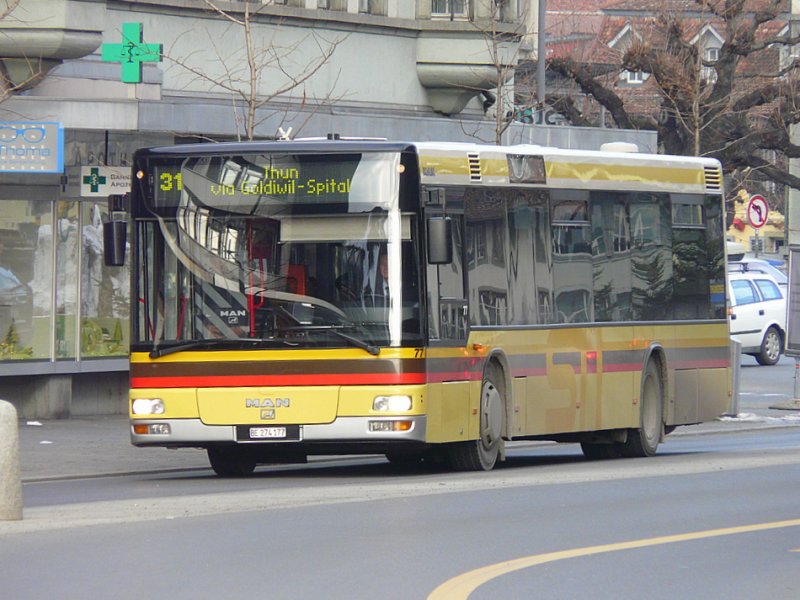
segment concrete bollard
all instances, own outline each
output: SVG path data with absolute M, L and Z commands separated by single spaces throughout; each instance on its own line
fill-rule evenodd
M 730 353 L 732 385 L 731 388 L 731 397 L 728 411 L 721 416 L 737 417 L 739 411 L 739 398 L 741 371 L 742 344 L 737 338 L 732 337 L 730 341 Z
M 22 520 L 22 490 L 19 465 L 19 437 L 17 412 L 12 404 L 0 399 L 0 520 Z

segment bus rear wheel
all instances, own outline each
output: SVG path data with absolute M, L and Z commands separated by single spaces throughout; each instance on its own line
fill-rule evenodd
M 505 412 L 504 401 L 504 394 L 498 384 L 502 381 L 500 371 L 495 367 L 490 365 L 485 372 L 481 388 L 480 409 L 479 438 L 473 441 L 454 443 L 449 448 L 449 456 L 451 467 L 459 471 L 489 471 L 494 467 L 500 455 L 500 451 L 503 443 L 502 432 Z
M 249 475 L 253 472 L 256 466 L 256 462 L 254 458 L 244 451 L 243 448 L 235 447 L 209 447 L 207 450 L 208 457 L 212 468 L 217 475 L 224 477 L 241 477 Z
M 628 431 L 627 440 L 622 444 L 620 449 L 623 456 L 628 457 L 647 457 L 655 455 L 658 446 L 662 438 L 664 430 L 663 413 L 663 384 L 658 366 L 655 361 L 649 361 L 643 374 L 641 386 L 640 401 L 640 417 L 639 428 Z

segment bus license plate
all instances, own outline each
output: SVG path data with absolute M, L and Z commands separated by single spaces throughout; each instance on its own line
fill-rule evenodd
M 287 431 L 286 427 L 251 427 L 249 431 L 250 435 L 250 439 L 279 439 L 287 437 Z

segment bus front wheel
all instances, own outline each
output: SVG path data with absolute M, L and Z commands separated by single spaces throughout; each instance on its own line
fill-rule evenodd
M 460 471 L 489 471 L 494 467 L 498 459 L 503 442 L 502 437 L 503 422 L 505 413 L 504 400 L 504 395 L 499 385 L 502 380 L 502 375 L 496 367 L 490 365 L 487 369 L 482 382 L 480 404 L 479 439 L 471 441 L 454 443 L 449 448 L 450 463 L 453 469 Z
M 241 448 L 235 447 L 211 447 L 207 448 L 208 457 L 212 468 L 217 475 L 224 477 L 240 477 L 250 475 L 254 470 L 256 466 L 256 461 Z

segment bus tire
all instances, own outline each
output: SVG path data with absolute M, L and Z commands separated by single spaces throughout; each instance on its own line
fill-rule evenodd
M 782 338 L 780 333 L 775 326 L 770 326 L 766 332 L 762 341 L 759 352 L 755 356 L 758 363 L 763 366 L 768 366 L 775 365 L 780 358 L 782 345 Z
M 620 445 L 622 455 L 626 457 L 647 457 L 655 455 L 658 446 L 663 436 L 664 429 L 663 412 L 663 384 L 659 367 L 656 361 L 650 360 L 643 373 L 641 385 L 639 428 L 629 430 L 626 441 Z
M 498 368 L 490 365 L 486 370 L 481 386 L 480 409 L 479 438 L 476 440 L 451 444 L 449 448 L 449 456 L 451 467 L 458 471 L 489 471 L 494 467 L 499 457 L 503 442 L 502 437 L 503 424 L 505 416 L 505 403 L 502 388 L 498 387 L 498 382 L 502 381 L 500 372 Z
M 256 460 L 240 447 L 209 447 L 207 450 L 208 457 L 212 468 L 217 475 L 223 477 L 241 477 L 249 475 L 253 472 L 256 466 Z

